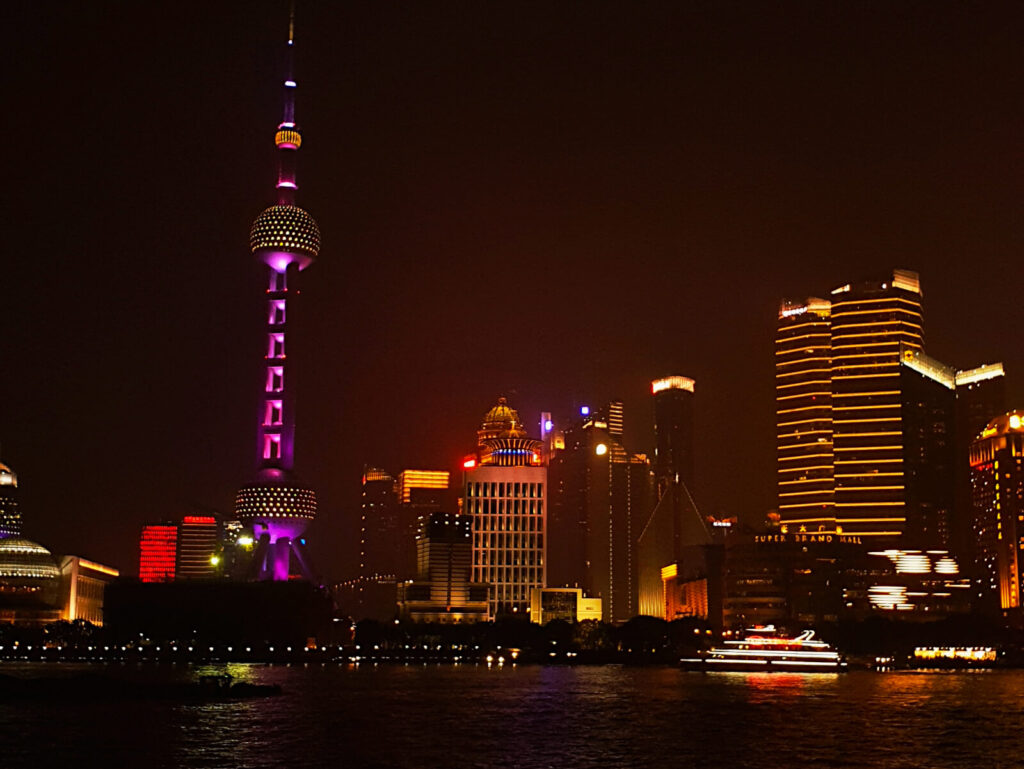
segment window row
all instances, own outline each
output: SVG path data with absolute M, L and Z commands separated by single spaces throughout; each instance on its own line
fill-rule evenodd
M 474 531 L 479 532 L 518 531 L 540 532 L 544 530 L 543 519 L 540 515 L 504 515 L 494 516 L 478 515 L 474 517 Z
M 543 483 L 509 482 L 472 482 L 467 485 L 466 491 L 467 497 L 475 498 L 486 497 L 504 497 L 543 498 Z
M 543 500 L 506 499 L 478 499 L 466 501 L 466 513 L 478 516 L 499 515 L 526 516 L 539 516 L 543 514 Z

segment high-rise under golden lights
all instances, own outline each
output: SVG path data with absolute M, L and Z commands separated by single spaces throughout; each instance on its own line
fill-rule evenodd
M 775 353 L 778 511 L 782 522 L 787 525 L 803 526 L 809 531 L 835 529 L 833 462 L 830 302 L 814 297 L 802 303 L 783 302 L 780 310 Z
M 840 287 L 831 292 L 831 350 L 832 424 L 835 477 L 835 521 L 838 532 L 868 537 L 898 536 L 904 532 L 906 517 L 900 375 L 901 350 L 923 350 L 923 339 L 920 279 L 916 273 L 896 269 L 890 279 Z

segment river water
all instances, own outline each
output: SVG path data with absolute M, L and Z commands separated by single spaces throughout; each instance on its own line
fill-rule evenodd
M 759 767 L 961 767 L 996 769 L 1024 766 L 1024 671 L 937 673 L 847 673 L 839 675 L 693 673 L 669 667 L 555 666 L 282 666 L 230 665 L 216 667 L 28 664 L 0 664 L 0 674 L 44 677 L 85 671 L 165 680 L 227 670 L 239 680 L 282 685 L 281 697 L 227 703 L 93 702 L 85 695 L 75 701 L 0 703 L 0 767 L 340 767 L 393 769 L 447 767 L 470 769 L 557 767 Z

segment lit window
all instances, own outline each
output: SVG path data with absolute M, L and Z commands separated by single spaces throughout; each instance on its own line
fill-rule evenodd
M 267 368 L 267 378 L 265 391 L 269 393 L 278 393 L 283 391 L 283 367 L 275 366 Z
M 273 333 L 268 335 L 268 348 L 267 357 L 271 359 L 281 358 L 285 357 L 285 350 L 284 345 L 285 335 L 282 333 Z
M 283 403 L 279 400 L 268 400 L 265 405 L 264 426 L 280 426 L 282 423 L 282 415 Z
M 280 458 L 280 446 L 281 436 L 278 434 L 268 434 L 264 436 L 264 452 L 263 456 L 265 460 L 275 460 Z
M 284 325 L 286 318 L 286 304 L 285 300 L 272 300 L 268 302 L 268 324 L 273 325 Z

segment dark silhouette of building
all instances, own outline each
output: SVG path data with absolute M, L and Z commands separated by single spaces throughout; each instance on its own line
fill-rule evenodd
M 143 583 L 120 579 L 106 588 L 105 619 L 117 640 L 138 640 L 140 633 L 153 641 L 186 639 L 209 642 L 288 643 L 303 647 L 309 638 L 324 637 L 332 631 L 332 602 L 327 592 L 304 580 L 244 582 L 225 580 L 196 580 L 166 583 Z
M 970 447 L 992 420 L 1007 413 L 1006 380 L 1002 363 L 995 363 L 956 373 L 955 480 L 955 500 L 951 530 L 950 548 L 956 555 L 960 563 L 972 570 L 975 562 L 975 539 L 973 533 L 973 509 L 971 487 Z
M 639 613 L 639 568 L 637 541 L 653 505 L 653 481 L 647 457 L 629 453 L 621 443 L 622 408 L 619 401 L 593 415 L 583 417 L 564 431 L 564 448 L 552 452 L 549 465 L 550 509 L 548 583 L 554 587 L 581 587 L 588 596 L 601 599 L 603 616 L 606 621 L 626 621 Z M 605 414 L 615 414 L 617 427 L 606 420 Z
M 394 580 L 399 570 L 399 555 L 397 543 L 399 538 L 399 514 L 396 482 L 392 475 L 378 468 L 366 467 L 362 477 L 360 577 L 364 579 L 388 577 Z
M 640 528 L 637 551 L 638 555 L 639 613 L 674 620 L 669 606 L 675 600 L 672 595 L 681 582 L 706 572 L 707 567 L 701 547 L 711 543 L 711 536 L 699 513 L 691 492 L 694 479 L 694 447 L 693 414 L 694 380 L 680 376 L 671 376 L 652 381 L 656 437 L 656 454 L 654 462 L 655 494 L 651 511 Z
M 451 623 L 485 621 L 488 617 L 488 585 L 471 582 L 472 562 L 472 520 L 470 516 L 436 512 L 424 517 L 416 543 L 417 555 L 417 576 L 413 580 L 399 584 L 398 596 L 399 616 L 410 621 Z
M 902 486 L 902 498 L 905 521 L 900 546 L 928 550 L 946 550 L 949 546 L 953 512 L 956 470 L 955 421 L 955 371 L 916 350 L 902 348 L 898 384 L 901 394 L 899 425 L 903 450 L 901 483 L 893 482 L 893 486 Z

